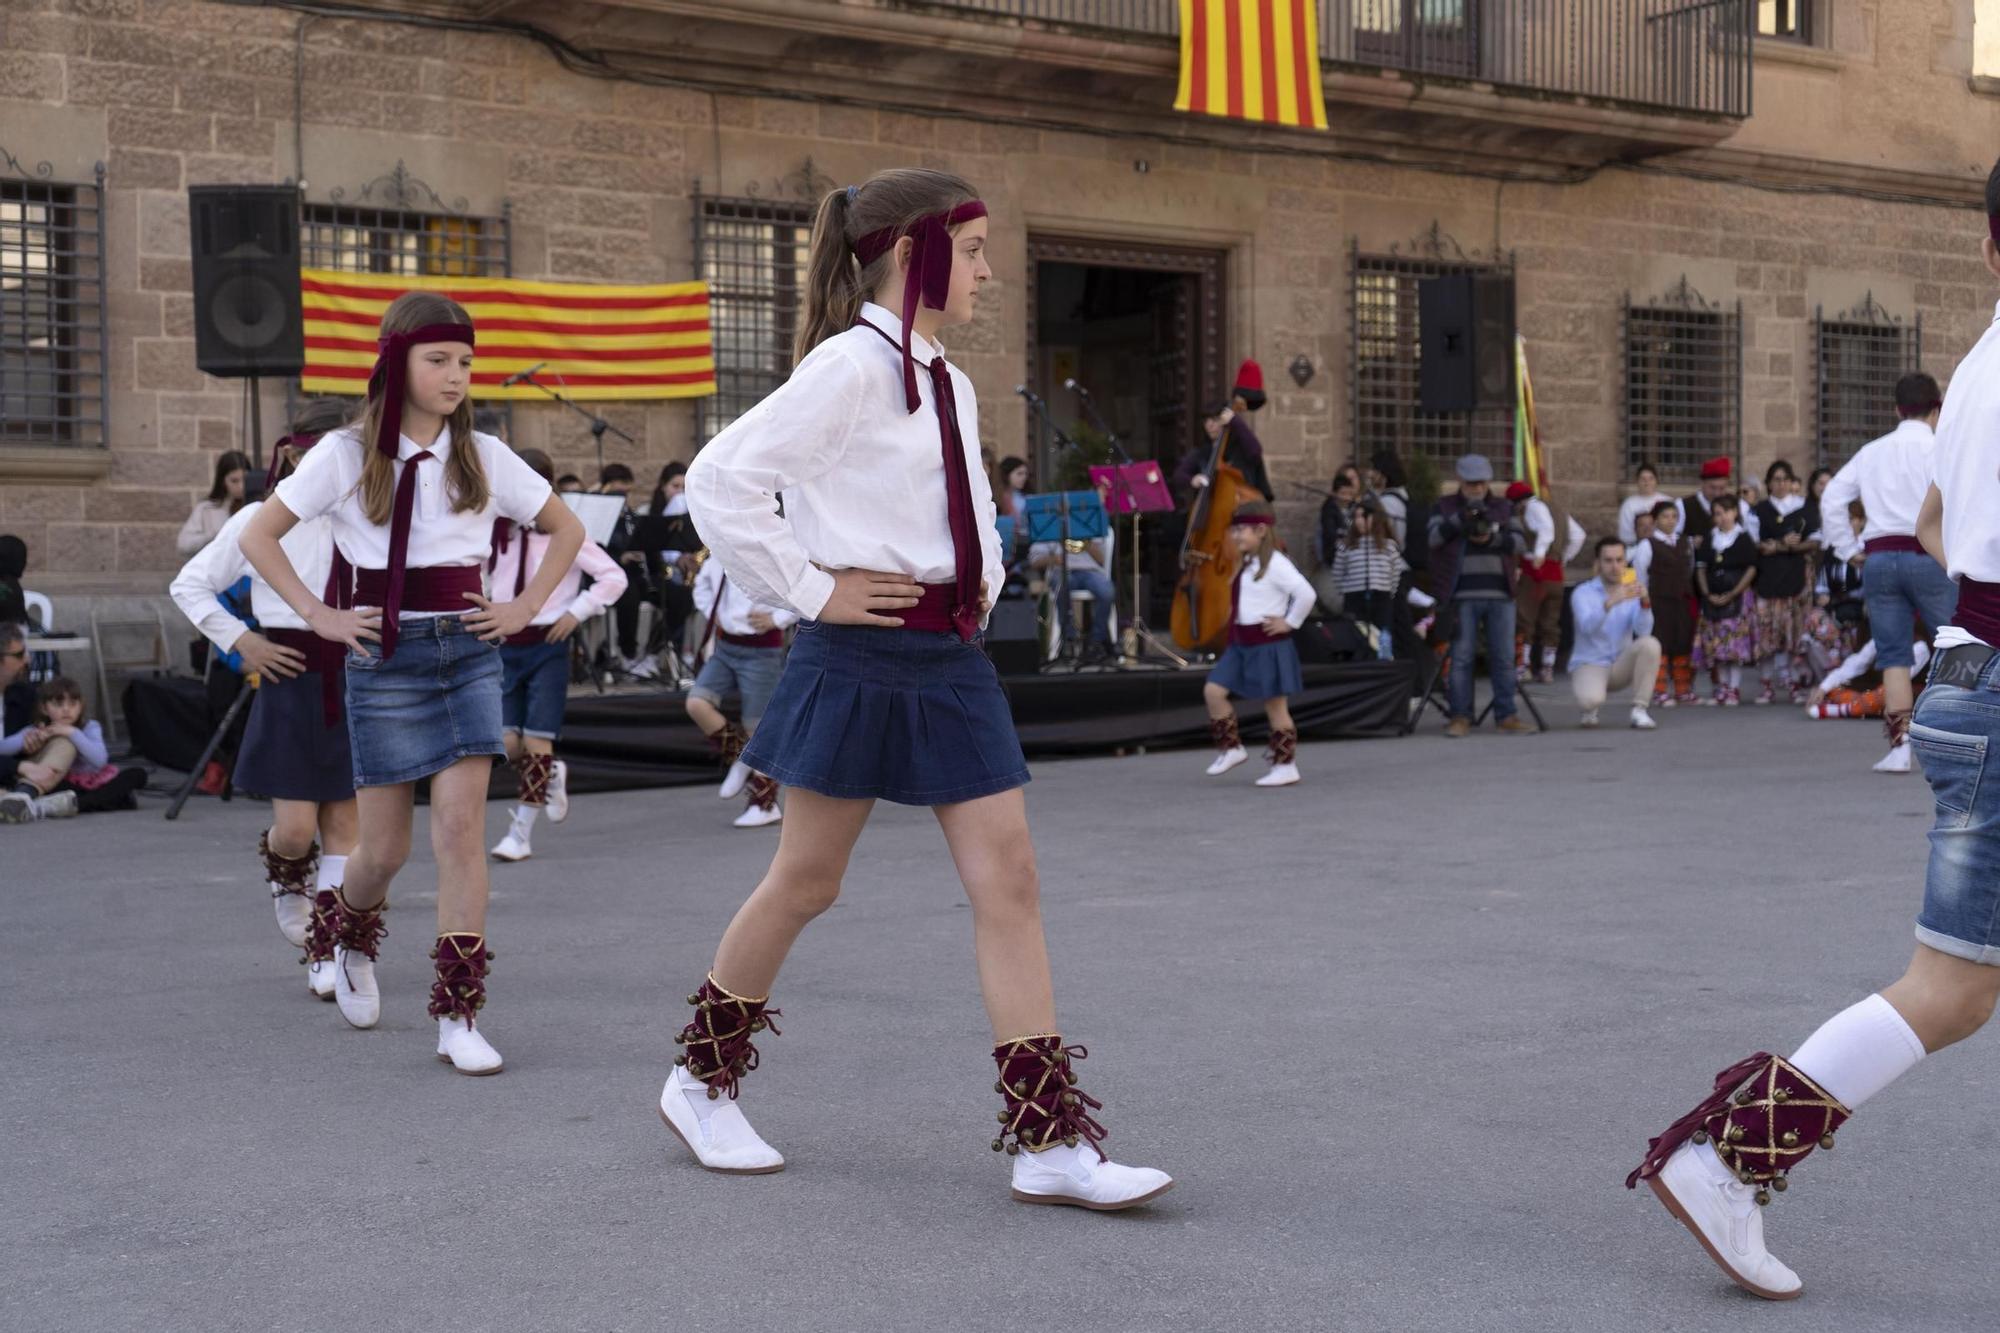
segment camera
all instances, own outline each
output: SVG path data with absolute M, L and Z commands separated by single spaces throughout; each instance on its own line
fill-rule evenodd
M 1462 529 L 1466 538 L 1470 541 L 1482 541 L 1491 537 L 1493 530 L 1492 520 L 1484 508 L 1467 509 L 1461 520 Z

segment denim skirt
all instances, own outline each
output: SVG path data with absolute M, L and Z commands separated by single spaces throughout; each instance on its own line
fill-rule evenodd
M 356 788 L 394 785 L 429 776 L 466 757 L 503 755 L 501 711 L 502 666 L 497 646 L 479 640 L 457 615 L 401 619 L 398 642 L 394 657 L 384 660 L 375 644 L 365 653 L 350 652 L 346 660 L 346 710 L 352 754 L 353 781 Z
M 354 775 L 348 731 L 343 718 L 326 725 L 321 672 L 308 671 L 286 680 L 265 673 L 252 701 L 232 780 L 242 790 L 265 798 L 330 803 L 353 799 Z
M 1207 681 L 1223 686 L 1233 695 L 1248 700 L 1259 701 L 1298 694 L 1303 688 L 1301 665 L 1294 642 L 1287 636 L 1276 641 L 1251 645 L 1231 643 L 1211 670 Z
M 1920 942 L 1938 951 L 1976 963 L 2000 966 L 2000 656 L 1988 662 L 1970 688 L 1934 683 L 1919 696 L 1908 737 L 1932 791 L 1935 810 L 1923 903 L 1914 932 Z
M 951 633 L 805 621 L 798 627 L 783 674 L 742 760 L 750 767 L 788 786 L 845 799 L 879 798 L 906 805 L 933 806 L 975 799 L 1026 785 L 1030 774 L 997 673 L 980 643 L 966 643 Z

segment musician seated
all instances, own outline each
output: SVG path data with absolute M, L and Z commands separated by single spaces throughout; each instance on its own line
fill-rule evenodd
M 1089 631 L 1091 644 L 1108 652 L 1115 591 L 1109 572 L 1110 556 L 1107 542 L 1103 539 L 1038 542 L 1029 547 L 1028 563 L 1046 579 L 1053 596 L 1062 597 L 1065 580 L 1072 591 L 1088 593 L 1093 599 Z

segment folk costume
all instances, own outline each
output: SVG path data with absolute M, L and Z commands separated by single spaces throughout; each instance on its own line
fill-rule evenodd
M 1654 688 L 1654 704 L 1664 706 L 1695 703 L 1693 657 L 1697 622 L 1696 600 L 1693 579 L 1693 558 L 1687 538 L 1677 535 L 1672 538 L 1656 533 L 1645 540 L 1650 556 L 1646 577 L 1654 621 L 1654 635 L 1661 643 L 1661 661 Z
M 733 823 L 740 828 L 768 827 L 783 819 L 777 803 L 779 783 L 769 775 L 752 770 L 741 757 L 767 709 L 784 667 L 786 630 L 798 622 L 798 614 L 787 607 L 759 603 L 728 578 L 719 560 L 709 559 L 698 572 L 693 589 L 696 605 L 706 614 L 706 624 L 697 657 L 702 659 L 691 694 L 720 711 L 727 695 L 735 694 L 740 700 L 740 722 L 727 722 L 709 738 L 726 773 L 718 794 L 725 800 L 747 792 L 746 809 Z M 769 629 L 760 629 L 749 620 L 754 613 L 766 616 L 773 622 Z
M 1291 633 L 1270 633 L 1263 624 L 1269 617 L 1281 618 L 1296 631 L 1312 611 L 1317 596 L 1310 582 L 1284 553 L 1269 548 L 1261 564 L 1259 556 L 1244 556 L 1231 587 L 1232 610 L 1227 646 L 1206 680 L 1229 691 L 1232 696 L 1258 702 L 1290 697 L 1303 690 L 1302 668 Z M 1272 728 L 1266 752 L 1269 769 L 1256 783 L 1265 787 L 1292 785 L 1301 779 L 1296 765 L 1297 730 Z M 1217 777 L 1247 760 L 1248 755 L 1240 740 L 1237 717 L 1210 718 L 1211 739 L 1218 753 L 1206 772 Z M 1273 520 L 1266 511 L 1232 516 L 1232 525 L 1270 526 Z
M 1696 670 L 1711 670 L 1715 688 L 1710 702 L 1732 706 L 1740 702 L 1740 668 L 1756 661 L 1755 593 L 1747 589 L 1718 604 L 1710 596 L 1732 592 L 1748 573 L 1754 575 L 1757 565 L 1756 542 L 1741 525 L 1726 534 L 1713 528 L 1695 553 L 1700 612 L 1693 663 Z

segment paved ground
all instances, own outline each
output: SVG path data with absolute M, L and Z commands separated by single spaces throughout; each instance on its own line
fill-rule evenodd
M 1121 1155 L 1174 1170 L 1181 1186 L 1151 1211 L 1114 1218 L 1012 1205 L 988 1142 L 995 1103 L 968 947 L 968 916 L 928 815 L 885 807 L 865 838 L 847 899 L 808 935 L 779 989 L 787 1019 L 745 1104 L 792 1165 L 774 1178 L 722 1179 L 694 1170 L 651 1110 L 689 990 L 773 840 L 726 827 L 733 808 L 696 789 L 588 798 L 531 864 L 496 871 L 495 995 L 486 1024 L 510 1065 L 499 1079 L 466 1080 L 433 1063 L 423 1009 L 431 870 L 409 870 L 385 946 L 383 1027 L 356 1034 L 314 1000 L 269 921 L 251 855 L 260 809 L 204 802 L 173 826 L 148 813 L 0 831 L 0 985 L 5 985 L 0 1303 L 9 1329 L 353 1329 L 1152 1330 L 1991 1329 L 2000 1302 L 1997 1074 L 1990 1037 L 1928 1064 L 1869 1108 L 1770 1214 L 1776 1248 L 1809 1282 L 1802 1303 L 1768 1308 L 1736 1293 L 1650 1197 L 1619 1188 L 1649 1135 L 1691 1103 L 1713 1072 L 1761 1045 L 1790 1050 L 1824 1015 L 1890 978 L 1908 953 L 1928 809 L 1921 780 L 1873 777 L 1877 727 L 1748 708 L 1667 712 L 1662 730 L 1364 742 L 1305 747 L 1306 785 L 1279 793 L 1202 779 L 1200 753 L 1041 765 L 1031 792 L 1063 1011 Z

